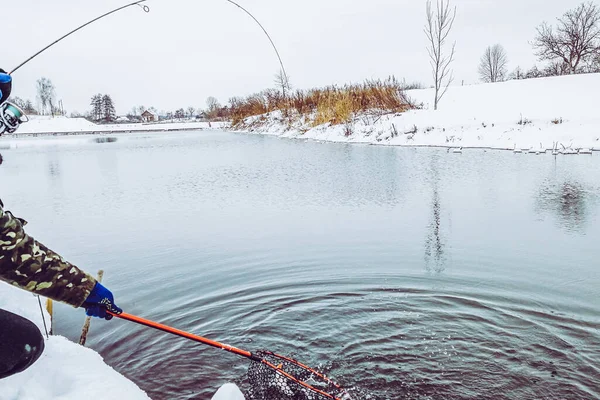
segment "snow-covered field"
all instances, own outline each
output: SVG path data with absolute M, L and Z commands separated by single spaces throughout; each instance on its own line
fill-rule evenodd
M 16 136 L 27 134 L 52 134 L 56 133 L 61 134 L 95 133 L 156 131 L 175 130 L 187 130 L 206 129 L 213 128 L 218 129 L 223 127 L 223 123 L 219 122 L 214 123 L 189 121 L 183 122 L 117 124 L 103 125 L 95 124 L 83 118 L 52 117 L 50 116 L 31 116 L 29 122 L 22 124 L 18 131 Z
M 433 89 L 413 90 L 406 93 L 418 104 L 423 104 L 422 109 L 394 115 L 357 115 L 350 124 L 336 126 L 322 125 L 313 127 L 309 121 L 294 122 L 290 127 L 279 112 L 248 118 L 238 131 L 275 135 L 281 137 L 311 139 L 325 141 L 369 143 L 387 145 L 413 146 L 480 147 L 501 149 L 550 150 L 555 146 L 559 149 L 591 149 L 600 150 L 600 113 L 598 109 L 596 88 L 600 88 L 600 74 L 581 75 L 534 79 L 467 86 L 451 86 L 441 102 L 438 111 L 432 110 Z

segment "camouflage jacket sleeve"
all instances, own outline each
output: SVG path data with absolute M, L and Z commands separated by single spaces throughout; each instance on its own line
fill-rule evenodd
M 96 283 L 95 279 L 67 261 L 57 254 L 25 233 L 23 227 L 26 222 L 13 216 L 10 212 L 4 210 L 0 200 L 0 279 L 15 286 L 46 297 L 78 307 L 83 303 Z

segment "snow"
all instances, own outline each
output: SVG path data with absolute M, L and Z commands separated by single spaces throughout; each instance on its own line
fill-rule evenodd
M 407 91 L 408 96 L 424 107 L 401 114 L 385 115 L 374 113 L 357 115 L 350 124 L 333 126 L 327 124 L 314 127 L 310 124 L 310 119 L 292 123 L 290 128 L 279 112 L 248 118 L 238 131 L 324 141 L 406 146 L 435 146 L 471 148 L 523 149 L 530 150 L 559 148 L 600 150 L 600 113 L 598 113 L 595 88 L 600 87 L 600 74 L 579 75 L 512 81 L 500 83 L 450 87 L 436 112 L 432 108 L 433 89 Z M 346 137 L 348 130 L 353 132 Z
M 39 359 L 29 368 L 21 373 L 0 380 L 0 400 L 59 400 L 104 399 L 148 400 L 150 399 L 140 388 L 106 364 L 100 355 L 91 349 L 76 344 L 61 336 L 51 336 L 45 342 L 45 350 Z M 22 316 L 35 323 L 44 334 L 44 326 L 39 307 L 37 297 L 30 293 L 0 282 L 0 308 Z M 226 384 L 217 391 L 212 400 L 244 400 L 244 396 L 235 384 Z M 49 329 L 50 317 L 44 308 L 45 319 Z M 80 311 L 82 318 L 83 325 L 84 313 Z M 46 300 L 42 298 L 42 305 Z
M 15 136 L 19 136 L 25 134 L 76 134 L 87 133 L 144 132 L 174 130 L 218 129 L 223 127 L 223 122 L 213 122 L 209 124 L 208 122 L 184 121 L 169 121 L 165 123 L 140 123 L 110 124 L 102 125 L 91 122 L 83 118 L 71 118 L 60 116 L 56 117 L 46 116 L 30 116 L 30 121 L 22 124 Z
M 214 395 L 211 400 L 244 400 L 244 396 L 238 387 L 234 384 L 229 383 L 222 386 Z
M 45 342 L 45 351 L 37 362 L 22 373 L 0 380 L 0 400 L 37 400 L 41 399 L 58 400 L 72 400 L 89 398 L 106 399 L 146 400 L 150 398 L 133 383 L 104 363 L 102 357 L 92 350 L 76 344 L 61 336 L 52 336 Z M 0 283 L 0 308 L 21 315 L 35 323 L 43 333 L 44 329 L 37 298 L 28 292 Z M 50 318 L 46 312 L 46 320 L 49 324 Z

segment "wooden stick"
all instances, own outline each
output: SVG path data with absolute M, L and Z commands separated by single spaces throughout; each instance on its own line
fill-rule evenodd
M 53 302 L 50 298 L 46 299 L 46 309 L 50 316 L 50 335 L 54 334 L 53 333 Z
M 79 345 L 85 346 L 86 341 L 90 326 L 91 321 L 91 317 L 87 316 L 84 323 L 79 341 Z M 97 282 L 101 283 L 103 277 L 104 271 L 99 269 L 97 277 Z

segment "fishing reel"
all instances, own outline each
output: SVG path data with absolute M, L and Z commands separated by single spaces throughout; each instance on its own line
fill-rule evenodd
M 21 123 L 29 121 L 29 118 L 25 114 L 23 110 L 14 104 L 9 102 L 4 102 L 0 107 L 0 135 L 7 133 L 13 133 L 17 130 Z

